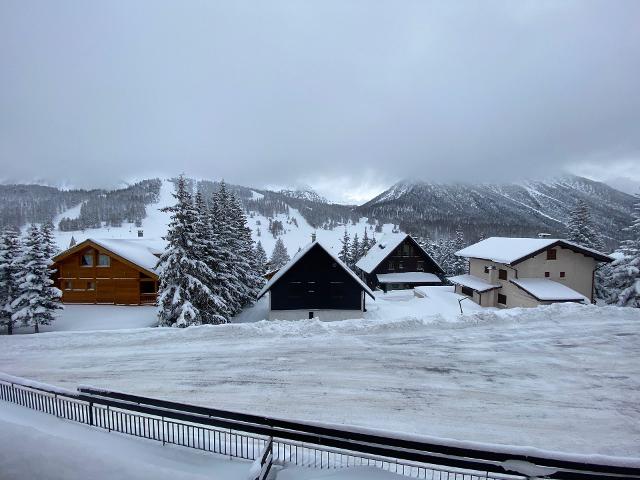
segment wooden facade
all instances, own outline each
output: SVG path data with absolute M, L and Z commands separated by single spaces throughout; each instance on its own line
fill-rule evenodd
M 107 304 L 137 305 L 155 303 L 158 289 L 158 277 L 156 273 L 135 263 L 91 240 L 86 240 L 54 258 L 55 279 L 56 285 L 62 292 L 62 303 Z
M 418 286 L 442 285 L 444 278 L 444 271 L 410 235 L 406 235 L 403 239 L 383 256 L 369 272 L 358 268 L 360 278 L 372 289 L 380 288 L 384 291 L 400 289 L 408 289 Z M 388 274 L 412 273 L 410 272 L 435 274 L 433 281 L 400 281 L 392 283 L 381 283 L 377 275 Z M 381 246 L 377 244 L 370 248 L 374 251 Z

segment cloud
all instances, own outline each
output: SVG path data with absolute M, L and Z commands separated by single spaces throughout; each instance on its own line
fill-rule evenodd
M 106 185 L 156 172 L 189 174 L 258 186 L 304 182 L 326 191 L 337 185 L 345 201 L 404 177 L 432 180 L 488 181 L 548 175 L 594 161 L 606 163 L 640 156 L 640 3 L 635 1 L 601 2 L 374 2 L 354 1 L 296 2 L 149 2 L 41 2 L 36 9 L 29 3 L 11 0 L 0 4 L 0 64 L 4 65 L 0 91 L 0 158 L 6 179 L 39 179 L 83 185 Z

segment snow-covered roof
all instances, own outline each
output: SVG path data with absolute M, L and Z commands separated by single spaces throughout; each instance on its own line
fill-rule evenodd
M 543 301 L 589 301 L 585 296 L 563 284 L 546 278 L 520 278 L 509 280 L 514 284 L 533 296 L 537 299 Z
M 356 266 L 365 272 L 370 273 L 399 245 L 407 238 L 408 234 L 404 233 L 386 233 L 369 250 L 366 255 L 359 260 L 356 264 Z
M 277 272 L 267 283 L 263 288 L 258 295 L 258 299 L 263 296 L 266 292 L 270 290 L 273 285 L 297 263 L 302 258 L 315 246 L 322 248 L 336 263 L 356 281 L 369 296 L 375 300 L 375 296 L 369 287 L 346 265 L 328 248 L 318 241 L 315 241 L 308 244 L 293 256 L 290 261 L 277 271 Z
M 492 284 L 480 278 L 473 275 L 467 274 L 462 275 L 454 276 L 448 278 L 452 283 L 467 287 L 479 292 L 483 292 L 499 288 L 502 286 L 498 284 Z
M 57 256 L 56 258 L 64 255 L 71 250 L 75 250 L 83 245 L 87 242 L 91 242 L 136 265 L 147 271 L 158 274 L 155 269 L 159 258 L 154 254 L 158 254 L 162 252 L 159 244 L 143 239 L 97 239 L 89 238 Z
M 394 273 L 378 274 L 377 278 L 380 283 L 442 283 L 441 279 L 436 275 L 432 273 L 420 272 L 403 272 L 399 273 Z
M 592 257 L 599 261 L 611 262 L 613 259 L 605 254 L 563 239 L 531 238 L 490 237 L 458 251 L 455 255 L 471 258 L 479 258 L 505 264 L 513 264 L 530 257 L 546 249 L 557 246 L 571 249 Z

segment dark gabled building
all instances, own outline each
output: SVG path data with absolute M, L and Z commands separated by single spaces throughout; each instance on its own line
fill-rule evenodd
M 380 288 L 384 291 L 399 289 L 408 289 L 418 286 L 442 285 L 444 281 L 444 271 L 430 256 L 410 235 L 403 233 L 386 234 L 372 247 L 365 256 L 356 263 L 360 277 L 371 289 Z
M 328 249 L 315 240 L 299 252 L 271 278 L 259 294 L 258 299 L 270 291 L 270 319 L 293 320 L 318 317 L 322 320 L 337 320 L 361 317 L 365 309 L 365 296 L 368 295 L 375 300 L 373 293 L 366 284 Z

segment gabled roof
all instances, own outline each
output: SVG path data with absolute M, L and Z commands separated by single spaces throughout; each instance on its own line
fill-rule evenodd
M 365 256 L 356 263 L 356 267 L 369 274 L 376 268 L 408 237 L 416 247 L 420 249 L 433 263 L 441 273 L 445 273 L 442 269 L 416 241 L 409 235 L 405 233 L 391 233 L 385 234 L 378 240 L 376 244 L 371 247 Z
M 57 255 L 53 260 L 57 262 L 87 247 L 91 247 L 106 251 L 115 258 L 153 277 L 158 277 L 155 268 L 158 262 L 157 254 L 161 252 L 146 240 L 130 239 L 92 239 L 90 238 Z
M 327 248 L 317 241 L 315 241 L 310 243 L 299 251 L 290 261 L 277 271 L 277 272 L 267 283 L 260 292 L 257 298 L 261 298 L 266 292 L 270 290 L 272 286 L 309 252 L 315 247 L 320 248 L 328 254 L 333 260 L 339 266 L 353 278 L 371 298 L 375 300 L 373 293 L 369 287 L 347 266 Z
M 593 258 L 597 261 L 604 262 L 610 262 L 614 260 L 611 257 L 603 253 L 563 239 L 528 238 L 490 237 L 467 247 L 455 253 L 458 256 L 488 260 L 493 262 L 514 265 L 535 256 L 548 249 L 558 246 L 569 249 L 573 251 Z
M 540 301 L 589 301 L 585 296 L 563 284 L 546 278 L 520 278 L 510 280 L 512 283 Z

